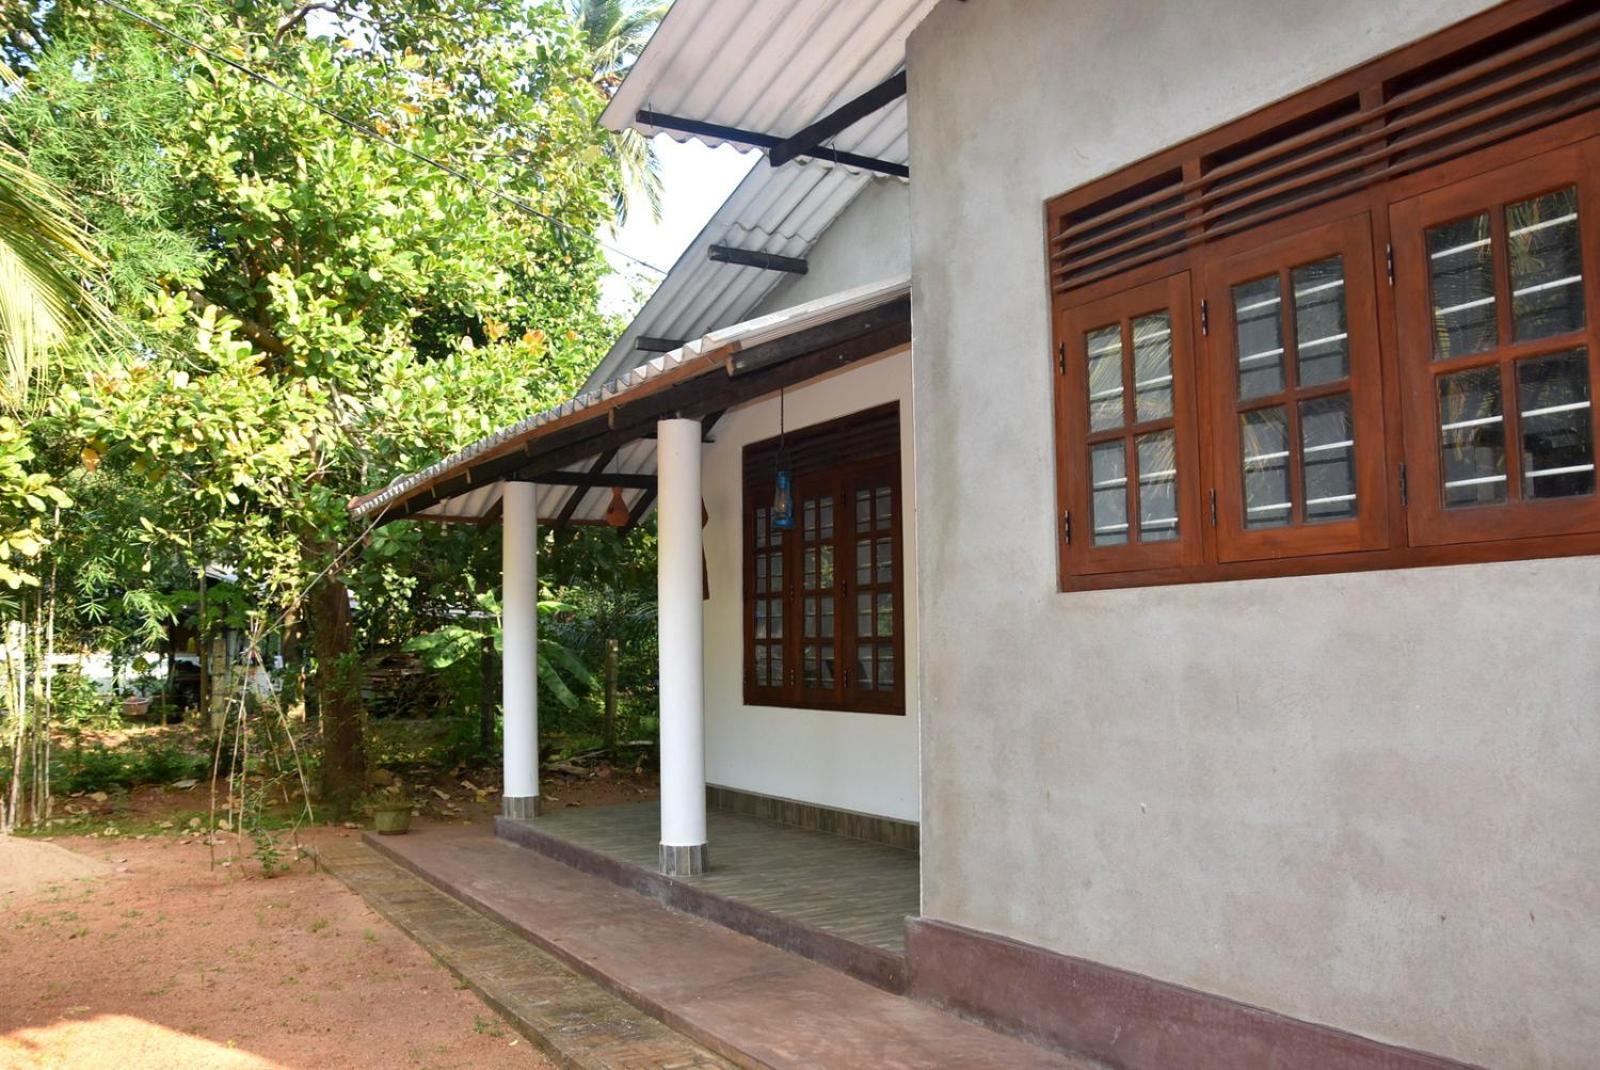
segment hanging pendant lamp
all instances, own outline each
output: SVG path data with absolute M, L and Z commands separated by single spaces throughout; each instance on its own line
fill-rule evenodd
M 790 530 L 795 526 L 795 515 L 791 473 L 784 435 L 784 392 L 780 387 L 780 432 L 774 480 L 775 485 L 771 522 L 773 529 Z

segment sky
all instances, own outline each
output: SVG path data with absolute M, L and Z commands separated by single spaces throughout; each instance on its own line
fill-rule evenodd
M 663 203 L 660 221 L 653 220 L 647 204 L 631 204 L 626 226 L 602 235 L 604 242 L 664 270 L 669 268 L 762 154 L 755 152 L 740 152 L 727 145 L 712 149 L 697 141 L 678 142 L 663 134 L 652 139 L 661 163 L 663 182 Z M 602 310 L 631 318 L 661 276 L 610 252 L 606 253 L 614 272 L 602 284 Z

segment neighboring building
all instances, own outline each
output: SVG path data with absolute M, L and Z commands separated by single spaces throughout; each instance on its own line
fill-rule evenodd
M 512 619 L 528 598 L 536 523 L 598 522 L 616 486 L 633 521 L 661 501 L 663 871 L 690 874 L 705 864 L 705 801 L 806 815 L 921 844 L 921 911 L 905 928 L 909 992 L 1119 1067 L 1585 1067 L 1600 1045 L 1600 518 L 1593 405 L 1600 373 L 1600 14 L 1590 2 L 1117 3 L 1112 0 L 679 0 L 606 113 L 607 123 L 744 144 L 796 162 L 758 163 L 608 356 L 585 396 L 352 505 L 361 516 L 505 519 L 509 650 L 532 639 Z M 531 667 L 507 656 L 507 815 L 536 812 Z M 775 546 L 770 513 L 777 470 L 795 478 L 800 523 Z

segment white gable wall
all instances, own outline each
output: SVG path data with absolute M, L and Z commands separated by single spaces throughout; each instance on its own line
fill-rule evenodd
M 905 182 L 891 178 L 876 178 L 863 188 L 842 216 L 823 235 L 808 254 L 808 273 L 786 277 L 751 315 L 763 314 L 804 303 L 847 289 L 888 279 L 909 277 L 911 269 L 909 214 L 909 188 Z
M 923 913 L 1397 1043 L 1498 1067 L 1590 1066 L 1600 1040 L 1600 869 L 1600 558 L 1580 558 L 1068 594 L 1058 593 L 1043 202 L 1064 191 L 1475 13 L 1484 0 L 982 0 L 945 0 L 912 36 L 909 50 L 923 720 Z
M 905 716 L 746 706 L 743 701 L 743 629 L 742 454 L 744 445 L 776 436 L 780 426 L 776 396 L 729 411 L 717 424 L 702 456 L 704 494 L 709 520 L 704 535 L 711 598 L 705 608 L 706 770 L 709 783 L 826 806 L 914 822 L 919 820 L 918 736 L 916 651 L 915 484 L 912 463 L 911 358 L 905 349 L 788 390 L 784 402 L 786 427 L 793 430 L 897 400 L 900 406 L 902 457 L 902 552 L 905 556 L 907 637 Z M 785 281 L 752 317 L 867 283 L 908 274 L 907 187 L 894 180 L 870 184 L 810 252 L 808 273 Z

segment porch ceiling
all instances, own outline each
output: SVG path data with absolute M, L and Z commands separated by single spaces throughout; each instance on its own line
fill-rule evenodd
M 603 522 L 613 486 L 621 486 L 632 524 L 642 520 L 654 503 L 655 423 L 673 415 L 701 418 L 709 424 L 729 408 L 850 364 L 907 345 L 910 340 L 910 284 L 904 278 L 856 288 L 715 331 L 640 365 L 600 387 L 495 433 L 426 469 L 397 479 L 381 490 L 351 500 L 351 517 L 377 525 L 400 519 L 490 523 L 499 517 L 502 480 L 539 483 L 539 519 L 557 525 Z

